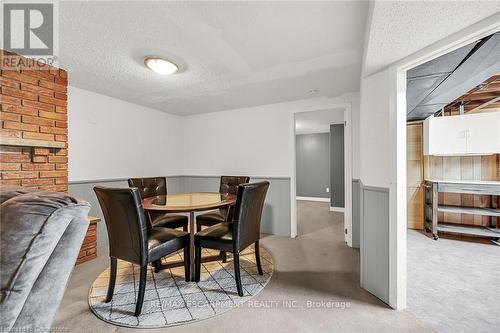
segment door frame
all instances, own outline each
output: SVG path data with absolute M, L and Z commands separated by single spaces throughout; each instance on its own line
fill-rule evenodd
M 291 238 L 297 237 L 296 188 L 296 135 L 295 128 L 296 114 L 299 113 L 321 111 L 331 109 L 344 109 L 344 183 L 344 198 L 345 202 L 344 217 L 344 227 L 347 231 L 345 234 L 345 241 L 348 246 L 352 247 L 352 161 L 352 102 L 343 102 L 330 105 L 328 108 L 323 108 L 315 110 L 299 111 L 293 113 L 291 119 L 291 135 L 293 136 L 292 145 L 292 164 L 291 195 Z
M 407 220 L 406 213 L 407 209 L 406 194 L 406 73 L 410 69 L 487 36 L 500 31 L 500 13 L 497 13 L 429 46 L 414 54 L 399 61 L 388 68 L 390 81 L 389 108 L 390 151 L 391 161 L 390 175 L 389 222 L 389 304 L 393 309 L 402 310 L 406 308 L 407 276 L 407 247 L 406 228 Z

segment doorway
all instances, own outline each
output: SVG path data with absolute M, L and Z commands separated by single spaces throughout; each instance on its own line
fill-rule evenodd
M 296 209 L 316 209 L 324 214 L 330 213 L 337 214 L 342 214 L 343 225 L 341 229 L 346 243 L 351 247 L 352 241 L 351 207 L 352 203 L 351 156 L 350 104 L 329 109 L 296 113 L 294 117 L 294 157 L 295 177 Z M 307 230 L 308 226 L 297 226 L 298 235 Z
M 390 181 L 389 212 L 389 246 L 390 252 L 388 256 L 389 262 L 389 304 L 395 309 L 402 310 L 406 308 L 407 268 L 407 228 L 407 207 L 406 194 L 407 188 L 406 173 L 406 120 L 407 112 L 406 97 L 406 83 L 407 71 L 419 65 L 487 36 L 500 31 L 500 24 L 497 17 L 493 16 L 436 43 L 394 64 L 385 71 L 387 75 L 387 83 L 390 89 L 387 109 L 389 110 L 389 140 L 391 144 L 389 154 L 391 165 L 389 176 Z
M 489 306 L 497 301 L 494 295 L 500 294 L 500 283 L 493 277 L 497 276 L 499 248 L 495 243 L 500 237 L 500 231 L 495 220 L 498 214 L 496 193 L 500 193 L 500 184 L 498 176 L 499 146 L 500 104 L 495 104 L 500 94 L 500 60 L 491 54 L 500 52 L 500 32 L 478 40 L 411 69 L 407 73 L 407 211 L 408 310 L 420 320 L 440 332 L 472 331 L 493 332 L 498 329 L 499 319 L 495 319 L 495 311 Z M 485 188 L 484 182 L 492 184 L 493 189 Z M 469 134 L 465 137 L 459 134 L 465 129 Z

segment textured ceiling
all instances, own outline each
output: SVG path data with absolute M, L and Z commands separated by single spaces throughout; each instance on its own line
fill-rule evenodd
M 60 65 L 69 71 L 71 85 L 175 114 L 186 115 L 259 105 L 320 96 L 336 96 L 346 92 L 358 91 L 367 6 L 362 2 L 123 2 L 60 2 Z M 145 55 L 157 55 L 172 59 L 180 66 L 181 72 L 171 76 L 160 76 L 142 66 Z
M 378 1 L 373 4 L 373 8 L 365 53 L 364 68 L 365 75 L 369 75 L 382 69 L 387 66 L 479 21 L 500 11 L 500 1 L 392 1 Z

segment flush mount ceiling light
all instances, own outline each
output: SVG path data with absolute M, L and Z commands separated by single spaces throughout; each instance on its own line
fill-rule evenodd
M 145 66 L 157 73 L 163 75 L 169 75 L 174 73 L 178 71 L 178 69 L 179 69 L 177 65 L 167 60 L 157 57 L 146 57 L 144 61 Z

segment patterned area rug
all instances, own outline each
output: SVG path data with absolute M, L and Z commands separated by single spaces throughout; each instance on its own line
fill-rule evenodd
M 244 293 L 243 297 L 238 296 L 235 283 L 232 256 L 228 253 L 227 264 L 220 261 L 202 263 L 200 282 L 184 282 L 184 267 L 165 269 L 155 274 L 152 268 L 148 271 L 145 296 L 141 315 L 137 317 L 133 316 L 139 281 L 139 267 L 123 261 L 118 261 L 117 279 L 113 299 L 108 303 L 103 302 L 106 294 L 109 280 L 109 268 L 99 275 L 90 288 L 88 300 L 90 308 L 97 317 L 109 323 L 121 326 L 140 328 L 157 328 L 184 324 L 209 318 L 236 308 L 260 292 L 270 280 L 273 272 L 273 261 L 271 256 L 264 248 L 260 248 L 261 261 L 264 275 L 258 275 L 253 246 L 246 249 L 240 256 L 241 276 Z M 164 263 L 182 259 L 184 254 L 180 251 L 165 259 Z M 203 256 L 217 255 L 218 251 L 203 249 Z

